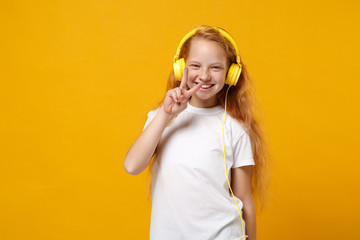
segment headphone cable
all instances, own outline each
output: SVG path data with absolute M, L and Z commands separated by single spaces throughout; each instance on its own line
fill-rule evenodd
M 227 98 L 228 92 L 231 86 L 230 84 L 226 92 L 225 101 L 225 111 L 222 126 L 222 132 L 223 148 L 224 158 L 225 168 L 225 172 L 226 174 L 229 187 L 230 190 L 235 201 L 237 208 L 238 209 L 241 220 L 242 229 L 243 237 L 244 240 L 246 239 L 245 236 L 244 226 L 241 212 L 238 205 L 234 195 L 231 187 L 230 184 L 227 171 L 226 160 L 225 148 L 224 133 L 224 125 L 226 116 L 227 102 Z

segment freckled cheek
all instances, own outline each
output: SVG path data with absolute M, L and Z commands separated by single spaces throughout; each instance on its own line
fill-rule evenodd
M 219 73 L 217 77 L 217 79 L 218 79 L 225 82 L 226 78 L 226 73 Z
M 196 74 L 190 72 L 188 75 L 188 84 L 189 84 L 193 85 L 195 80 L 196 80 Z

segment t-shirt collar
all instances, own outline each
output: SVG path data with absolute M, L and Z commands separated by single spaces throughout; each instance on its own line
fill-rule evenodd
M 190 101 L 188 101 L 186 110 L 192 113 L 202 115 L 211 115 L 220 113 L 225 109 L 220 105 L 218 105 L 213 107 L 207 108 L 203 108 L 195 107 L 190 104 Z

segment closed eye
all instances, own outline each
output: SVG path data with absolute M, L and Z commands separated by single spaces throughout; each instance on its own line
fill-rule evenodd
M 191 64 L 190 66 L 195 68 L 199 68 L 200 66 L 197 64 Z
M 221 69 L 221 66 L 214 66 L 211 68 L 217 70 Z

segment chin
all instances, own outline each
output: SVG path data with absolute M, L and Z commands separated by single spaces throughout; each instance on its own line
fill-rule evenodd
M 216 97 L 217 99 L 216 94 L 209 95 L 205 95 L 207 96 L 201 94 L 200 92 L 200 94 L 196 93 L 195 96 L 196 94 L 195 98 L 197 98 L 199 100 L 204 101 L 208 101 L 208 100 L 210 101 L 215 99 Z

